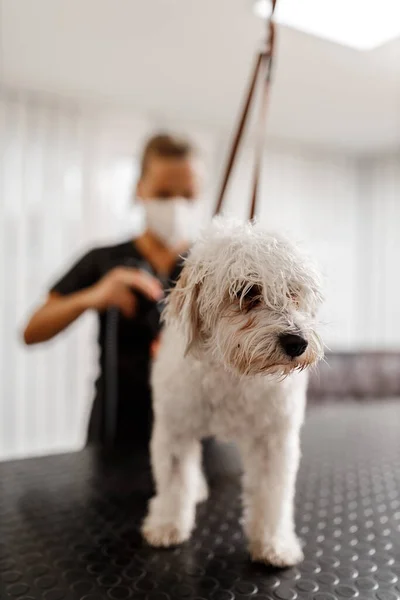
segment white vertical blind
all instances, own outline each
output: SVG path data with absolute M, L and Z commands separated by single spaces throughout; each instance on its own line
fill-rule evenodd
M 50 281 L 65 260 L 85 245 L 85 222 L 82 209 L 84 201 L 82 193 L 83 160 L 82 151 L 82 118 L 78 108 L 39 101 L 33 98 L 3 93 L 0 100 L 1 118 L 1 235 L 2 319 L 1 334 L 2 340 L 0 417 L 0 456 L 32 453 L 67 448 L 79 429 L 78 415 L 82 412 L 82 378 L 88 367 L 89 355 L 80 356 L 80 349 L 88 348 L 88 327 L 74 328 L 61 339 L 45 347 L 27 351 L 20 342 L 20 329 L 32 308 L 46 293 Z
M 360 331 L 362 345 L 371 349 L 382 348 L 400 350 L 400 306 L 399 302 L 400 290 L 399 264 L 400 250 L 400 153 L 390 155 L 378 157 L 361 163 L 361 188 L 360 209 L 362 241 L 360 249 L 364 265 L 364 280 L 360 280 L 359 304 L 363 316 L 364 328 Z
M 75 449 L 84 443 L 87 419 L 96 369 L 95 316 L 86 315 L 50 343 L 26 349 L 20 341 L 20 330 L 36 303 L 44 298 L 50 285 L 76 258 L 93 245 L 116 242 L 131 234 L 140 224 L 132 207 L 132 186 L 137 175 L 137 153 L 147 135 L 160 125 L 141 118 L 92 110 L 60 100 L 50 102 L 45 97 L 2 92 L 0 98 L 0 338 L 0 459 Z M 259 218 L 269 229 L 286 231 L 305 242 L 322 266 L 327 278 L 327 301 L 324 314 L 326 342 L 333 349 L 400 347 L 397 263 L 400 247 L 399 220 L 400 157 L 381 158 L 367 163 L 294 149 L 273 149 L 269 148 L 265 156 Z M 217 151 L 221 146 L 218 136 L 191 126 L 181 127 L 204 148 L 209 174 L 206 206 L 213 206 L 217 176 L 224 160 Z M 245 148 L 235 171 L 228 198 L 228 210 L 243 217 L 249 201 L 252 151 Z

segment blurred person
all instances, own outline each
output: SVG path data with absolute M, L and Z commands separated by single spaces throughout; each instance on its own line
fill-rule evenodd
M 140 176 L 135 194 L 143 203 L 147 228 L 138 237 L 113 246 L 92 249 L 73 265 L 65 275 L 51 287 L 46 302 L 34 312 L 24 331 L 24 342 L 29 345 L 47 341 L 65 329 L 87 310 L 96 310 L 99 317 L 99 374 L 95 383 L 94 398 L 88 429 L 87 443 L 103 445 L 107 442 L 107 376 L 107 346 L 110 342 L 107 336 L 111 308 L 117 309 L 119 314 L 116 327 L 116 393 L 114 445 L 147 445 L 151 431 L 152 415 L 149 373 L 152 354 L 156 351 L 160 328 L 158 304 L 165 292 L 179 276 L 182 256 L 187 252 L 197 220 L 196 210 L 200 188 L 200 176 L 194 148 L 188 141 L 165 135 L 157 135 L 149 140 L 143 151 Z

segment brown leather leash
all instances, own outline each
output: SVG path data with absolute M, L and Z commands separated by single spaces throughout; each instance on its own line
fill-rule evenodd
M 253 176 L 252 195 L 249 216 L 250 221 L 254 218 L 256 211 L 258 197 L 261 167 L 265 134 L 266 119 L 269 99 L 272 75 L 272 70 L 276 44 L 275 25 L 273 18 L 277 2 L 277 0 L 272 0 L 272 9 L 270 18 L 268 24 L 267 42 L 265 48 L 258 54 L 244 104 L 239 121 L 231 147 L 214 213 L 215 216 L 221 212 L 227 188 L 250 112 L 254 100 L 257 83 L 261 77 L 263 86 L 261 102 L 257 125 L 257 140 L 255 154 L 255 162 Z

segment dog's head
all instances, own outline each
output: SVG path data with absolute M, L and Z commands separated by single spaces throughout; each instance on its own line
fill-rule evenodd
M 164 314 L 167 323 L 174 323 L 186 337 L 187 350 L 200 358 L 207 356 L 212 360 L 241 375 L 271 374 L 286 375 L 294 370 L 308 367 L 321 358 L 323 353 L 321 342 L 316 332 L 316 312 L 321 301 L 320 280 L 318 273 L 309 261 L 294 245 L 282 238 L 270 235 L 257 224 L 243 224 L 218 217 L 203 236 L 194 246 L 185 264 L 176 286 L 171 293 Z

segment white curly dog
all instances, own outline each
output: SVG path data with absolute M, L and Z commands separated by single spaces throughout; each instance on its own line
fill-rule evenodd
M 305 408 L 307 380 L 305 369 L 323 356 L 322 344 L 315 330 L 317 309 L 321 301 L 320 279 L 317 271 L 299 249 L 283 238 L 270 235 L 256 223 L 243 224 L 218 217 L 191 250 L 176 286 L 170 294 L 164 316 L 166 325 L 152 375 L 155 421 L 151 444 L 152 467 L 156 485 L 156 494 L 152 501 L 141 531 L 150 545 L 168 547 L 189 539 L 195 523 L 196 504 L 207 498 L 207 485 L 202 472 L 200 439 L 209 436 L 236 442 L 242 457 L 244 469 L 243 483 L 244 519 L 252 559 L 281 567 L 290 566 L 301 561 L 303 554 L 294 526 L 294 492 L 299 460 L 299 435 Z

